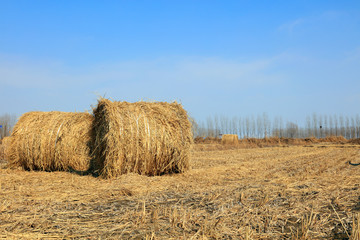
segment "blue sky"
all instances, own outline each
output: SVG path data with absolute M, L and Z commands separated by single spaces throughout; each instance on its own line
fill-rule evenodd
M 80 111 L 89 110 L 99 96 L 105 96 L 116 100 L 135 101 L 141 100 L 180 101 L 188 112 L 199 121 L 213 115 L 238 116 L 256 115 L 265 112 L 271 116 L 279 116 L 291 120 L 305 120 L 305 116 L 313 113 L 355 115 L 360 109 L 360 1 L 160 1 L 31 1 L 1 0 L 0 5 L 0 69 L 1 103 L 0 114 L 9 113 L 20 115 L 29 111 Z

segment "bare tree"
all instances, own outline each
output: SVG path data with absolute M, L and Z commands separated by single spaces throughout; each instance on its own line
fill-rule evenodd
M 199 135 L 197 135 L 203 137 L 207 136 L 207 128 L 206 130 L 204 122 L 200 122 L 198 130 Z
M 287 137 L 291 138 L 295 138 L 297 136 L 298 130 L 298 125 L 295 123 L 291 122 L 287 122 L 286 129 Z
M 267 113 L 264 112 L 263 115 L 263 123 L 264 137 L 267 138 L 269 133 L 270 133 L 271 123 L 267 114 Z
M 323 132 L 325 136 L 325 137 L 329 136 L 329 131 L 328 120 L 328 116 L 325 114 L 323 117 Z
M 250 130 L 251 132 L 250 127 L 250 118 L 248 117 L 246 117 L 245 124 L 246 134 L 245 134 L 247 139 L 248 138 L 250 137 Z
M 280 137 L 283 137 L 284 135 L 283 129 L 284 129 L 283 123 L 283 119 L 280 115 L 279 122 L 279 129 Z
M 350 128 L 351 132 L 351 137 L 349 138 L 356 138 L 356 131 L 355 118 L 353 117 L 351 117 L 351 130 Z
M 220 124 L 221 134 L 225 134 L 227 133 L 226 131 L 227 125 L 227 121 L 224 116 L 221 116 L 220 119 Z
M 335 132 L 335 136 L 339 136 L 339 132 L 338 119 L 337 115 L 335 113 L 334 118 L 334 124 Z
M 243 134 L 242 136 L 243 131 L 242 120 L 240 116 L 238 119 L 238 130 L 239 138 L 242 138 Z
M 323 137 L 323 119 L 322 115 L 319 115 L 318 119 L 318 123 L 317 127 L 319 128 L 319 133 L 318 137 L 321 138 Z
M 334 124 L 333 119 L 331 115 L 329 115 L 329 134 L 330 136 L 334 135 Z
M 348 139 L 350 138 L 350 123 L 349 118 L 347 115 L 345 118 L 345 127 L 344 131 L 345 129 L 344 137 Z
M 279 117 L 275 117 L 274 119 L 273 128 L 272 135 L 276 137 L 280 137 L 280 124 Z
M 215 127 L 215 131 L 216 137 L 219 137 L 220 133 L 220 130 L 219 119 L 217 115 L 215 115 L 214 120 Z
M 261 138 L 262 137 L 263 129 L 263 121 L 261 115 L 258 115 L 257 118 L 256 122 L 257 130 L 257 134 L 256 134 L 258 138 Z
M 307 133 L 307 137 L 311 137 L 312 135 L 312 129 L 311 120 L 310 116 L 307 116 L 306 119 L 306 125 Z
M 0 139 L 4 138 L 5 137 L 10 136 L 12 130 L 15 124 L 17 119 L 15 114 L 4 114 L 0 116 Z
M 256 122 L 254 117 L 252 114 L 251 119 L 251 123 L 250 121 L 251 125 L 251 137 L 255 137 L 256 129 Z
M 313 131 L 312 129 L 312 136 L 314 137 L 318 137 L 317 124 L 317 114 L 314 112 L 312 115 L 313 120 L 312 123 L 313 124 L 312 127 Z
M 211 116 L 207 117 L 207 136 L 212 137 L 216 136 L 215 135 L 214 126 L 214 124 L 211 117 L 209 117 Z
M 238 119 L 235 115 L 232 119 L 231 124 L 232 134 L 238 134 Z
M 345 123 L 344 118 L 341 114 L 341 116 L 339 116 L 340 132 L 340 136 L 346 137 L 345 136 Z

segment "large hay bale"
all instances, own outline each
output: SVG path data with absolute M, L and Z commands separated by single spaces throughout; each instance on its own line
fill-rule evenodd
M 236 134 L 223 134 L 222 137 L 222 141 L 221 139 L 222 144 L 235 145 L 239 144 L 238 143 L 238 135 Z
M 102 177 L 108 178 L 127 173 L 133 172 L 144 175 L 160 175 L 166 173 L 176 173 L 183 172 L 189 168 L 189 162 L 190 146 L 193 141 L 192 136 L 191 125 L 186 112 L 179 103 L 153 102 L 144 102 L 142 101 L 134 103 L 112 101 L 105 99 L 100 99 L 97 106 L 94 110 L 95 121 L 94 124 L 95 144 L 93 169 L 98 171 Z
M 89 169 L 91 155 L 90 157 L 91 132 L 94 117 L 88 113 L 59 112 L 54 111 L 52 112 L 29 112 L 22 115 L 15 126 L 11 136 L 11 141 L 8 153 L 8 160 L 11 167 L 22 167 L 28 170 L 44 170 L 48 171 L 61 170 L 67 170 L 71 169 L 82 171 Z

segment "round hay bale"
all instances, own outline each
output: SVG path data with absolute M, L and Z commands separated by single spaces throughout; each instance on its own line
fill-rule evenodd
M 133 103 L 113 101 L 105 99 L 100 99 L 97 106 L 94 110 L 95 119 L 93 132 L 95 141 L 94 156 L 92 169 L 99 172 L 102 177 L 108 178 L 131 172 L 149 176 L 183 172 L 189 168 L 190 147 L 193 141 L 190 121 L 186 112 L 181 105 L 175 102 L 171 103 L 161 102 L 144 102 L 142 101 Z
M 237 145 L 238 143 L 238 135 L 236 134 L 223 134 L 222 137 L 222 141 L 221 139 L 222 144 L 233 145 Z
M 12 134 L 8 153 L 7 155 L 10 167 L 22 167 L 27 170 L 44 170 L 48 171 L 63 170 L 68 170 L 71 168 L 75 170 L 82 171 L 89 169 L 91 155 L 90 157 L 91 132 L 93 120 L 93 116 L 88 113 L 61 112 L 53 111 L 51 112 L 29 112 L 22 115 L 14 127 Z

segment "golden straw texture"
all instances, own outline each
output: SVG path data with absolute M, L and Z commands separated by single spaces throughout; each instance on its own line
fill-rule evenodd
M 88 169 L 90 165 L 90 156 L 91 128 L 93 121 L 93 116 L 88 113 L 83 113 L 61 112 L 54 111 L 52 112 L 29 112 L 21 116 L 14 128 L 11 138 L 10 145 L 7 152 L 8 161 L 11 167 L 22 167 L 28 170 L 44 170 L 48 171 L 59 170 L 69 170 L 69 168 L 83 171 Z
M 222 144 L 229 144 L 234 145 L 238 144 L 238 135 L 234 134 L 223 134 L 222 137 Z
M 186 112 L 181 105 L 175 102 L 171 103 L 161 102 L 139 102 L 133 103 L 112 101 L 105 99 L 100 99 L 97 106 L 94 110 L 95 121 L 93 131 L 95 142 L 93 169 L 97 169 L 102 177 L 108 178 L 127 173 L 133 172 L 144 175 L 159 175 L 167 173 L 174 173 L 183 172 L 189 168 L 189 151 L 193 140 L 192 138 L 191 125 Z
M 1 140 L 0 149 L 0 160 L 7 160 L 7 149 L 10 142 L 11 137 L 5 137 Z

